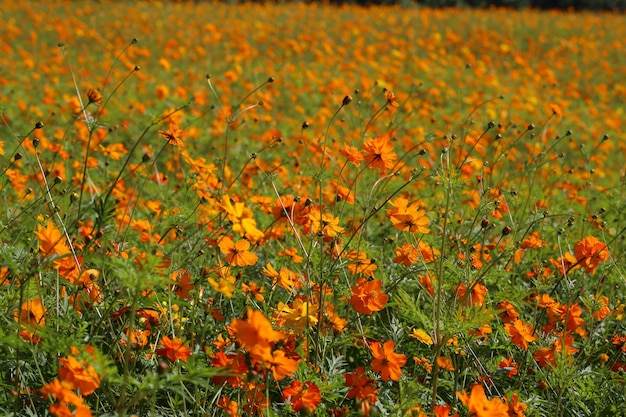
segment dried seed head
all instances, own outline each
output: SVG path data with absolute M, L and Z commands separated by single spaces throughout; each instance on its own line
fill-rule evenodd
M 346 95 L 343 99 L 342 104 L 342 106 L 346 106 L 352 102 L 352 97 L 350 95 Z
M 508 235 L 512 232 L 512 228 L 509 226 L 505 226 L 502 231 L 502 235 L 504 236 Z
M 310 123 L 308 121 L 304 121 L 302 124 L 302 129 L 306 129 L 310 127 Z
M 40 129 L 43 128 L 44 124 L 42 121 L 38 121 L 37 123 L 36 121 L 35 127 L 36 129 Z

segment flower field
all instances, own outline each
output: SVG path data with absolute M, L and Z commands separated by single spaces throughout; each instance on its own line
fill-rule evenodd
M 23 2 L 4 4 L 0 12 L 0 245 L 0 414 L 14 416 L 518 416 L 621 415 L 626 395 L 625 255 L 626 251 L 626 105 L 626 27 L 623 14 L 341 6 L 293 4 L 273 5 L 196 2 Z

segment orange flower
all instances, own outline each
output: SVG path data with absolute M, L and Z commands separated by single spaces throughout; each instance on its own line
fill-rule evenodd
M 350 302 L 354 309 L 361 314 L 370 315 L 374 312 L 381 311 L 385 306 L 389 298 L 385 293 L 381 291 L 382 287 L 382 283 L 378 278 L 368 282 L 365 278 L 359 278 L 355 286 L 351 288 L 352 295 Z
M 321 232 L 323 236 L 328 237 L 335 237 L 344 231 L 344 228 L 339 226 L 339 219 L 331 214 L 326 212 L 322 214 L 318 208 L 312 208 L 309 214 L 309 218 L 311 222 L 311 229 L 313 233 Z
M 31 341 L 36 344 L 40 342 L 40 338 L 32 331 L 39 327 L 43 327 L 45 324 L 45 316 L 47 312 L 40 299 L 36 299 L 28 300 L 21 305 L 20 309 L 14 311 L 14 319 L 21 324 L 22 330 L 19 335 L 26 341 Z
M 164 347 L 156 350 L 157 355 L 167 357 L 170 361 L 174 362 L 178 359 L 183 360 L 181 361 L 186 362 L 189 356 L 191 356 L 191 351 L 189 347 L 186 347 L 181 339 L 177 338 L 172 339 L 167 336 L 163 336 L 161 339 L 161 343 Z
M 459 417 L 459 414 L 456 414 L 450 415 L 450 413 L 452 406 L 448 404 L 444 405 L 436 405 L 434 408 L 435 417 Z
M 465 391 L 456 393 L 459 399 L 469 410 L 469 415 L 473 417 L 508 417 L 508 405 L 498 398 L 494 398 L 490 400 L 487 398 L 481 385 L 476 384 L 472 386 L 471 394 L 469 396 Z
M 540 248 L 544 246 L 544 241 L 540 239 L 540 234 L 536 231 L 533 232 L 533 233 L 522 242 L 521 247 L 523 249 L 536 248 Z
M 306 326 L 313 326 L 317 324 L 318 320 L 318 305 L 307 302 L 303 297 L 296 297 L 291 306 L 291 307 L 281 302 L 278 303 L 277 309 L 277 317 L 278 325 L 286 325 L 291 329 L 300 332 L 306 328 Z
M 233 387 L 239 386 L 248 372 L 248 368 L 246 364 L 246 359 L 243 353 L 226 355 L 223 351 L 219 351 L 211 360 L 212 365 L 217 368 L 222 368 L 223 372 L 222 376 L 215 376 L 211 378 L 213 382 L 219 385 L 226 383 Z
M 371 351 L 374 358 L 371 365 L 374 372 L 380 372 L 382 380 L 386 382 L 390 378 L 395 381 L 398 381 L 402 372 L 400 368 L 405 365 L 407 359 L 405 355 L 396 353 L 394 351 L 394 341 L 387 341 L 382 346 L 379 342 L 371 343 L 370 346 Z
M 237 401 L 231 400 L 228 396 L 224 396 L 219 399 L 217 403 L 217 407 L 222 409 L 226 415 L 230 417 L 234 417 L 239 416 L 239 407 Z
M 234 243 L 231 237 L 224 236 L 219 239 L 218 244 L 221 252 L 226 255 L 226 262 L 235 266 L 246 266 L 253 265 L 257 262 L 258 258 L 254 253 L 247 251 L 250 247 L 250 242 L 244 239 L 242 239 Z
M 540 348 L 535 352 L 533 356 L 538 365 L 542 367 L 551 366 L 555 366 L 556 364 L 555 353 L 554 349 L 550 348 Z
M 265 346 L 269 346 L 269 342 L 277 342 L 284 338 L 283 333 L 273 330 L 272 325 L 262 312 L 248 308 L 246 320 L 235 319 L 230 325 L 230 330 L 235 338 L 239 341 L 244 349 L 250 350 L 258 345 Z
M 498 368 L 507 371 L 507 377 L 512 377 L 518 374 L 518 369 L 519 365 L 512 357 L 510 358 L 503 358 L 503 360 L 498 364 Z
M 298 369 L 298 362 L 295 360 L 287 356 L 283 350 L 276 350 L 270 355 L 261 354 L 257 356 L 255 352 L 260 350 L 258 349 L 253 349 L 253 358 L 266 363 L 266 364 L 271 370 L 276 381 L 280 381 L 286 377 L 291 375 Z
M 38 297 L 24 302 L 21 306 L 19 311 L 14 311 L 14 317 L 23 327 L 36 328 L 45 325 L 45 316 L 47 311 Z
M 478 307 L 484 305 L 485 301 L 485 296 L 488 291 L 486 287 L 482 284 L 478 283 L 473 286 L 470 294 L 466 294 L 467 290 L 465 283 L 461 283 L 458 288 L 456 294 L 457 298 L 460 300 L 462 304 L 468 306 L 472 305 Z
M 71 253 L 65 242 L 65 238 L 61 232 L 54 226 L 52 222 L 48 222 L 44 228 L 37 224 L 37 231 L 35 234 L 39 240 L 39 249 L 43 256 L 55 254 L 61 256 Z
M 524 347 L 524 350 L 528 350 L 528 343 L 533 341 L 538 337 L 533 335 L 533 326 L 522 321 L 518 319 L 512 323 L 505 323 L 505 330 L 515 344 L 520 348 Z
M 69 357 L 60 359 L 61 366 L 59 369 L 59 376 L 63 381 L 71 384 L 73 390 L 77 390 L 83 397 L 92 394 L 100 385 L 101 378 L 93 367 L 84 360 L 79 360 L 72 356 L 68 356 Z
M 376 402 L 378 390 L 374 388 L 375 381 L 369 378 L 365 375 L 365 371 L 363 367 L 358 367 L 355 373 L 349 373 L 344 375 L 345 381 L 345 385 L 350 388 L 347 394 L 347 398 L 354 398 L 361 401 L 366 401 L 372 404 Z
M 574 252 L 576 259 L 581 267 L 586 268 L 585 272 L 593 274 L 600 263 L 607 260 L 609 256 L 608 250 L 605 244 L 593 236 L 589 236 L 574 244 Z
M 527 405 L 519 401 L 519 397 L 517 393 L 513 393 L 510 401 L 507 396 L 505 399 L 507 404 L 508 410 L 508 417 L 525 417 L 525 412 L 527 408 Z
M 404 266 L 409 266 L 417 262 L 420 255 L 420 251 L 412 245 L 405 242 L 401 247 L 397 247 L 395 251 L 396 256 L 393 260 L 393 262 Z
M 386 90 L 384 93 L 385 99 L 386 99 L 388 104 L 393 107 L 398 107 L 399 105 L 396 95 L 391 91 L 390 90 Z
M 432 345 L 433 341 L 431 337 L 425 330 L 421 329 L 414 329 L 412 333 L 409 336 L 423 343 L 428 345 Z
M 440 356 L 436 358 L 436 362 L 439 367 L 440 368 L 444 370 L 450 371 L 454 371 L 456 369 L 455 368 L 450 358 L 442 357 Z
M 356 166 L 360 166 L 360 161 L 364 160 L 363 153 L 355 147 L 351 146 L 346 143 L 344 145 L 344 149 L 340 149 L 339 152 L 342 155 L 347 158 L 347 160 Z
M 366 140 L 362 147 L 364 155 L 364 159 L 370 168 L 378 168 L 382 175 L 387 170 L 394 166 L 394 162 L 397 158 L 397 154 L 393 150 L 394 147 L 392 142 L 386 136 L 380 136 L 373 139 Z
M 89 89 L 86 94 L 88 99 L 88 104 L 91 103 L 98 105 L 102 104 L 103 100 L 103 98 L 101 94 L 98 90 L 93 89 Z
M 503 301 L 497 305 L 496 310 L 505 310 L 498 313 L 498 315 L 504 323 L 510 323 L 514 321 L 519 317 L 519 313 L 518 313 L 513 305 L 507 301 Z
M 321 402 L 321 394 L 319 388 L 314 384 L 310 382 L 303 383 L 295 379 L 291 384 L 283 390 L 283 399 L 290 402 L 293 409 L 297 412 L 303 411 L 305 415 L 310 415 L 314 413 L 318 404 Z
M 170 286 L 170 290 L 174 290 L 177 296 L 182 299 L 187 299 L 191 297 L 189 291 L 194 289 L 194 285 L 191 281 L 191 273 L 186 270 L 182 269 L 179 271 L 175 271 L 170 274 L 170 279 L 177 284 Z
M 47 395 L 56 400 L 56 402 L 49 407 L 50 414 L 60 417 L 91 417 L 92 414 L 88 406 L 84 405 L 84 400 L 74 392 L 70 382 L 62 381 L 57 378 L 43 386 L 40 390 L 42 394 Z M 73 405 L 75 408 L 74 413 L 70 410 L 69 405 Z
M 430 230 L 426 227 L 429 223 L 429 220 L 425 213 L 426 212 L 420 208 L 422 204 L 420 200 L 409 205 L 408 200 L 400 197 L 390 201 L 390 205 L 394 208 L 387 210 L 387 216 L 396 229 L 402 231 L 407 231 L 411 233 L 420 233 L 427 234 Z
M 182 130 L 178 129 L 178 125 L 174 122 L 169 123 L 169 130 L 165 131 L 158 131 L 158 133 L 168 141 L 171 145 L 175 146 L 179 146 L 183 144 L 183 142 L 181 138 Z
M 348 264 L 348 270 L 353 274 L 362 274 L 368 277 L 373 277 L 375 271 L 378 267 L 375 262 L 369 259 L 368 258 L 366 253 L 362 251 L 351 250 L 345 255 L 345 259 L 357 261 L 352 263 Z
M 232 201 L 227 195 L 223 195 L 221 203 L 221 207 L 226 213 L 227 217 L 232 223 L 232 230 L 240 235 L 245 237 L 249 240 L 256 242 L 264 237 L 264 233 L 256 227 L 256 222 L 253 216 L 253 211 L 244 204 L 245 203 Z

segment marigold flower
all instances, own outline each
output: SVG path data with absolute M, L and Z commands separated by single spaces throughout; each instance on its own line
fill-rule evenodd
M 467 395 L 466 391 L 456 393 L 459 399 L 469 410 L 468 412 L 471 417 L 508 417 L 508 405 L 498 398 L 494 398 L 490 400 L 487 398 L 481 385 L 472 385 L 471 394 Z
M 574 254 L 580 266 L 586 268 L 584 272 L 591 274 L 595 273 L 596 269 L 601 262 L 606 261 L 609 257 L 609 253 L 605 244 L 593 236 L 589 236 L 574 244 Z
M 354 309 L 361 314 L 370 315 L 374 312 L 381 311 L 385 306 L 389 298 L 382 290 L 382 283 L 378 278 L 368 282 L 365 278 L 358 278 L 356 285 L 351 288 L 352 295 L 350 302 Z
M 189 347 L 185 346 L 183 341 L 181 339 L 177 338 L 172 339 L 167 336 L 163 336 L 161 339 L 161 343 L 164 347 L 156 350 L 157 355 L 167 357 L 172 363 L 179 359 L 185 363 L 190 355 L 191 357 L 191 351 Z
M 398 381 L 402 373 L 400 368 L 405 365 L 407 359 L 405 355 L 396 353 L 394 351 L 394 341 L 386 341 L 383 346 L 378 342 L 371 343 L 370 346 L 371 351 L 374 358 L 371 365 L 374 372 L 380 372 L 382 380 L 386 382 L 390 378 L 395 381 Z

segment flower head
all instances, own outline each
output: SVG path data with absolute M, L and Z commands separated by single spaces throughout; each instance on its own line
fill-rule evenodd
M 374 312 L 382 310 L 389 299 L 388 295 L 382 292 L 382 282 L 378 279 L 368 281 L 361 277 L 357 282 L 355 286 L 351 288 L 352 295 L 350 302 L 353 307 L 358 313 L 363 314 L 370 315 Z
M 588 274 L 593 274 L 600 263 L 607 260 L 609 256 L 608 250 L 605 244 L 593 236 L 589 236 L 574 244 L 574 253 L 577 261 L 585 270 Z
M 402 372 L 400 368 L 405 365 L 407 359 L 405 355 L 396 353 L 394 351 L 394 341 L 388 341 L 381 345 L 378 341 L 369 345 L 374 358 L 372 362 L 372 369 L 376 372 L 380 372 L 382 380 L 386 382 L 390 378 L 395 381 L 398 381 Z

